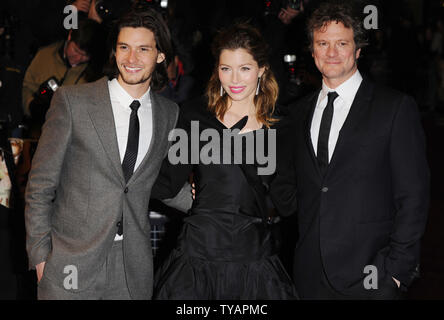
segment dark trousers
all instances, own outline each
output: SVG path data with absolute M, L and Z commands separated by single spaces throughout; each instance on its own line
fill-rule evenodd
M 13 213 L 10 209 L 0 205 L 0 300 L 13 300 L 17 298 L 18 287 L 17 282 L 17 276 L 14 271 L 14 267 L 13 254 L 11 249 L 13 240 L 12 237 L 11 225 L 10 220 Z
M 312 300 L 397 300 L 403 297 L 400 289 L 398 289 L 396 284 L 390 276 L 386 276 L 381 279 L 378 284 L 378 289 L 373 289 L 365 290 L 362 281 L 362 288 L 359 284 L 355 289 L 357 290 L 344 293 L 340 292 L 333 287 L 329 281 L 322 260 L 320 245 L 320 227 L 319 215 L 314 220 L 303 241 L 313 245 L 309 246 L 313 249 L 305 251 L 303 262 L 308 272 L 304 272 L 304 277 L 301 279 L 298 275 L 299 270 L 294 269 L 294 277 L 297 291 L 301 299 Z

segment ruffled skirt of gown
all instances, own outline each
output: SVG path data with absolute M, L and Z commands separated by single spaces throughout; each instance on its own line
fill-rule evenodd
M 210 261 L 195 257 L 187 256 L 180 248 L 174 250 L 156 274 L 154 299 L 165 300 L 280 300 L 297 299 L 297 293 L 291 280 L 277 255 L 267 256 L 255 261 L 228 262 L 222 261 Z

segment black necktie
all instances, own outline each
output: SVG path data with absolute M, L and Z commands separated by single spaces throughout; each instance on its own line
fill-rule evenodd
M 324 177 L 329 161 L 329 154 L 328 145 L 329 137 L 333 115 L 334 110 L 333 103 L 338 96 L 337 92 L 328 92 L 328 100 L 326 108 L 324 109 L 321 121 L 318 140 L 317 151 L 317 160 L 322 174 Z
M 139 136 L 139 121 L 137 113 L 138 109 L 140 106 L 140 101 L 134 100 L 130 106 L 131 110 L 127 143 L 126 150 L 122 164 L 122 167 L 126 183 L 130 179 L 134 171 L 135 164 L 137 159 L 138 152 Z M 123 224 L 121 219 L 117 224 L 118 229 L 117 234 L 122 236 L 123 232 Z
M 138 109 L 140 106 L 140 101 L 135 100 L 131 103 L 130 107 L 132 110 L 130 117 L 128 137 L 125 155 L 122 163 L 122 167 L 126 183 L 130 179 L 133 173 L 138 153 L 139 137 L 139 121 L 137 113 Z

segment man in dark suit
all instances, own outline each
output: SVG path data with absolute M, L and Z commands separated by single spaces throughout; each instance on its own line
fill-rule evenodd
M 278 158 L 277 175 L 271 186 L 272 196 L 279 211 L 284 215 L 297 211 L 299 236 L 294 255 L 294 281 L 301 297 L 307 299 L 395 299 L 401 297 L 401 291 L 410 285 L 418 272 L 420 253 L 420 240 L 424 232 L 427 217 L 429 192 L 429 171 L 426 159 L 424 136 L 415 102 L 407 95 L 374 84 L 359 73 L 357 63 L 362 47 L 366 45 L 360 17 L 356 19 L 349 7 L 324 2 L 313 14 L 308 24 L 312 55 L 323 80 L 322 88 L 291 107 L 289 132 L 282 131 L 282 139 L 278 141 L 278 149 L 284 152 Z

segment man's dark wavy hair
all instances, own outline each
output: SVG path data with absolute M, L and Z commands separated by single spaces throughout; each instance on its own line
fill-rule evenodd
M 307 31 L 310 51 L 313 51 L 313 35 L 314 31 L 318 30 L 333 22 L 340 22 L 347 28 L 352 28 L 354 35 L 354 41 L 356 46 L 356 50 L 365 47 L 368 43 L 366 35 L 366 31 L 363 26 L 363 19 L 357 12 L 357 7 L 350 1 L 341 2 L 333 1 L 329 1 L 323 3 L 313 12 L 308 21 L 307 26 Z
M 153 72 L 150 86 L 155 91 L 160 90 L 168 82 L 167 70 L 167 66 L 173 60 L 171 38 L 169 29 L 162 16 L 159 12 L 152 8 L 147 6 L 142 6 L 135 6 L 127 13 L 119 19 L 113 27 L 109 41 L 110 51 L 109 61 L 105 69 L 105 74 L 111 79 L 117 77 L 119 73 L 115 58 L 116 47 L 118 36 L 121 30 L 126 27 L 136 28 L 143 27 L 153 32 L 156 43 L 157 50 L 165 55 L 165 60 L 161 63 L 156 64 L 155 70 Z

